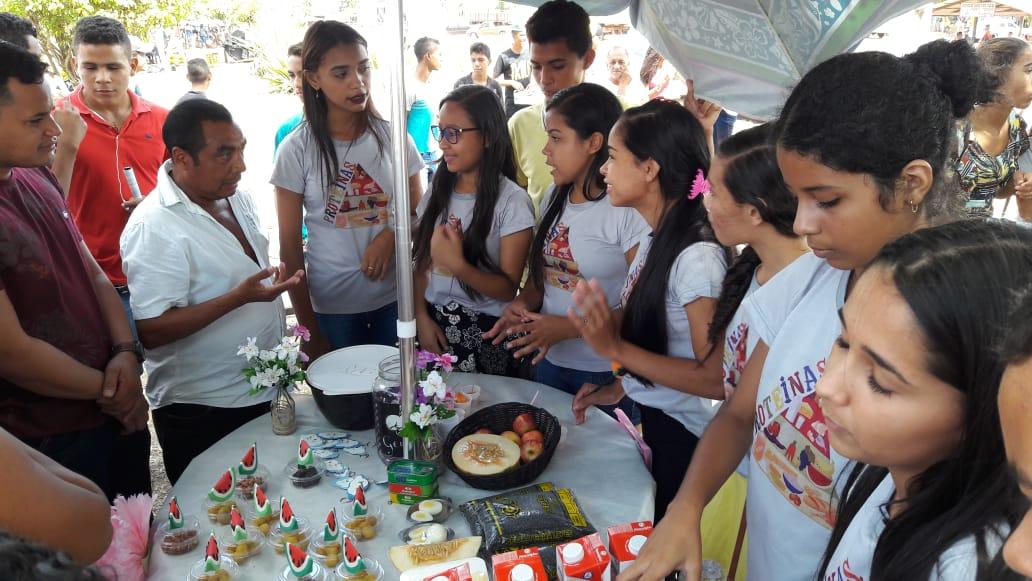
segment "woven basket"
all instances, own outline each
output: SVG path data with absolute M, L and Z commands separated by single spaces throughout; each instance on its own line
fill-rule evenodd
M 511 402 L 493 405 L 482 409 L 469 416 L 451 430 L 444 443 L 443 458 L 448 468 L 455 473 L 473 488 L 496 491 L 514 488 L 528 484 L 540 476 L 547 467 L 559 443 L 561 432 L 560 423 L 553 415 L 541 408 L 522 403 Z M 483 428 L 490 429 L 494 434 L 512 430 L 512 424 L 516 417 L 524 413 L 529 413 L 544 436 L 544 448 L 542 454 L 530 463 L 520 465 L 513 469 L 500 474 L 487 476 L 469 475 L 458 470 L 452 459 L 452 449 L 459 440 Z

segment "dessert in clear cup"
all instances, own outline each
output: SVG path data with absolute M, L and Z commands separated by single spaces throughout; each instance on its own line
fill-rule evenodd
M 158 528 L 154 538 L 154 543 L 166 554 L 175 556 L 187 553 L 199 546 L 199 521 L 194 517 L 185 517 L 181 511 L 177 500 L 174 496 L 170 499 L 167 522 L 161 524 Z
M 249 514 L 247 519 L 249 526 L 258 530 L 262 535 L 267 537 L 276 525 L 280 515 L 280 507 L 278 502 L 274 502 L 268 499 L 265 493 L 261 488 L 257 488 L 252 507 L 253 513 Z
M 360 486 L 356 491 L 352 510 L 353 516 L 343 523 L 346 531 L 358 541 L 367 541 L 375 538 L 380 525 L 383 519 L 382 511 L 378 508 L 370 510 L 366 501 L 364 490 Z
M 222 542 L 223 552 L 238 564 L 242 563 L 260 553 L 265 543 L 265 538 L 255 529 L 248 530 L 244 520 L 238 509 L 234 508 L 231 513 L 231 522 L 228 531 L 224 534 Z
M 269 541 L 277 554 L 284 554 L 286 544 L 291 543 L 297 545 L 303 550 L 307 550 L 310 543 L 311 533 L 307 519 L 295 516 L 289 503 L 286 499 L 281 497 L 280 504 L 281 509 L 279 518 L 276 525 L 270 530 Z
M 310 548 L 312 554 L 320 564 L 331 570 L 341 563 L 342 555 L 341 535 L 335 509 L 331 509 L 327 516 L 321 535 L 317 534 L 312 541 Z
M 230 515 L 232 508 L 236 507 L 238 502 L 234 499 L 236 479 L 234 469 L 227 469 L 208 493 L 203 505 L 209 521 L 216 524 L 226 525 L 230 524 Z
M 303 549 L 297 545 L 291 543 L 286 545 L 286 555 L 288 563 L 287 567 L 282 570 L 279 577 L 279 581 L 336 581 L 333 570 L 325 568 L 318 563 Z
M 218 543 L 213 532 L 209 537 L 205 553 L 205 558 L 195 563 L 192 567 L 188 576 L 189 581 L 231 581 L 237 577 L 238 567 L 234 561 L 228 557 L 220 555 Z
M 302 488 L 309 488 L 318 484 L 322 476 L 322 470 L 315 462 L 313 454 L 308 441 L 302 438 L 299 442 L 297 460 L 289 463 L 284 468 L 284 472 L 295 487 Z
M 265 466 L 258 463 L 257 444 L 253 443 L 244 455 L 236 469 L 237 479 L 235 486 L 236 495 L 245 500 L 252 500 L 255 495 L 255 487 L 267 492 L 267 485 L 270 479 L 270 473 Z
M 354 543 L 348 536 L 344 538 L 344 561 L 337 567 L 336 572 L 338 578 L 347 581 L 377 581 L 383 577 L 383 568 L 374 560 L 362 557 Z

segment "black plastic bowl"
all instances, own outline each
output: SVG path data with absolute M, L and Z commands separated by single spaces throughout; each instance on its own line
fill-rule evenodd
M 372 429 L 374 424 L 371 392 L 349 395 L 326 395 L 319 389 L 310 385 L 313 397 L 319 410 L 334 427 L 344 430 L 358 431 Z

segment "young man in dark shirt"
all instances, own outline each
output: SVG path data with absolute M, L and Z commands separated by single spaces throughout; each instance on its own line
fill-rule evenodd
M 490 66 L 491 58 L 490 48 L 485 44 L 481 42 L 474 42 L 470 48 L 470 55 L 472 72 L 458 79 L 454 85 L 455 90 L 462 86 L 477 84 L 476 85 L 484 86 L 494 91 L 504 106 L 504 96 L 502 87 L 497 81 L 490 77 L 488 70 Z
M 529 85 L 531 78 L 531 70 L 529 54 L 526 50 L 526 33 L 522 27 L 514 27 L 511 32 L 512 36 L 512 47 L 502 52 L 496 61 L 493 76 L 505 90 L 505 111 L 508 118 L 521 109 L 527 106 L 523 104 L 517 105 L 515 97 L 516 91 L 525 91 Z
M 53 103 L 42 77 L 46 66 L 35 56 L 8 43 L 0 43 L 0 425 L 23 441 L 98 484 L 110 498 L 114 492 L 110 483 L 117 460 L 112 455 L 118 434 L 146 429 L 148 411 L 138 374 L 142 352 L 132 335 L 124 308 L 110 281 L 91 255 L 67 209 L 58 182 L 46 167 L 52 161 L 60 131 L 51 114 Z

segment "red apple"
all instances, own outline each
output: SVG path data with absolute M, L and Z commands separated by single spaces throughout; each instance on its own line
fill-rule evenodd
M 520 457 L 522 462 L 526 464 L 531 462 L 538 458 L 543 452 L 543 445 L 540 441 L 532 440 L 524 442 L 521 447 L 521 453 Z
M 531 441 L 537 441 L 543 443 L 544 435 L 537 429 L 530 431 L 523 434 L 521 439 L 521 443 Z
M 501 436 L 508 439 L 514 443 L 518 446 L 521 445 L 522 441 L 520 435 L 512 431 L 506 431 L 502 433 L 501 432 Z
M 493 434 L 492 430 L 491 430 L 487 428 L 481 428 L 476 431 L 475 434 Z
M 526 433 L 537 429 L 536 423 L 530 413 L 523 413 L 516 417 L 513 423 L 513 430 L 521 436 Z

